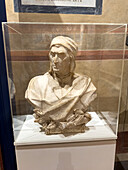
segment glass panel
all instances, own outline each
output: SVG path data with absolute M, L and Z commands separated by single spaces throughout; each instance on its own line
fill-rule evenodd
M 50 24 L 42 23 L 4 23 L 3 26 L 5 41 L 5 46 L 7 57 L 8 72 L 10 89 L 10 95 L 12 106 L 13 120 L 14 126 L 15 144 L 17 145 L 45 143 L 58 143 L 65 142 L 88 141 L 112 139 L 116 139 L 117 131 L 117 126 L 119 110 L 120 107 L 121 93 L 124 56 L 124 50 L 126 26 L 125 24 L 121 25 L 113 24 L 72 24 L 48 23 Z M 97 97 L 91 102 L 87 108 L 87 112 L 91 115 L 92 119 L 86 125 L 84 133 L 73 133 L 64 134 L 48 135 L 43 131 L 40 132 L 40 127 L 42 127 L 38 122 L 34 123 L 33 111 L 34 107 L 25 99 L 25 92 L 31 79 L 36 76 L 43 75 L 49 71 L 50 65 L 49 58 L 50 42 L 57 36 L 69 37 L 78 44 L 78 52 L 75 58 L 76 64 L 75 73 L 78 73 L 82 77 L 91 78 L 91 82 L 96 88 Z M 45 106 L 49 109 L 53 109 L 50 116 L 54 114 L 54 109 L 50 106 L 48 107 L 49 102 L 48 100 L 47 107 L 45 102 L 41 108 Z M 63 115 L 65 111 L 61 108 L 56 114 Z M 53 93 L 46 89 L 43 91 L 52 97 Z M 44 98 L 40 98 L 40 104 L 44 103 Z M 65 89 L 61 86 L 60 91 L 63 93 Z M 56 101 L 60 102 L 62 96 Z M 50 74 L 52 78 L 55 79 L 54 75 Z M 34 100 L 39 100 L 40 95 Z M 83 90 L 79 84 L 79 90 Z M 70 87 L 74 88 L 71 83 Z M 44 88 L 45 84 L 40 90 Z M 80 93 L 78 97 L 81 97 Z M 53 100 L 54 96 L 50 100 Z M 86 105 L 87 103 L 82 102 Z M 37 92 L 38 87 L 36 89 Z
M 127 56 L 128 58 L 128 54 L 127 50 L 128 48 L 126 45 L 125 54 L 125 58 L 123 74 L 122 92 L 121 104 L 120 115 L 119 114 L 118 136 L 116 148 L 116 156 L 115 169 L 127 169 L 128 161 L 128 75 L 127 77 L 128 69 L 128 63 Z

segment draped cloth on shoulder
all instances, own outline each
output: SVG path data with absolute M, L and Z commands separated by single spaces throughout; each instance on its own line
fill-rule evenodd
M 90 78 L 76 74 L 74 74 L 74 81 L 72 82 L 72 86 L 67 88 L 67 89 L 60 87 L 59 83 L 58 83 L 48 72 L 43 75 L 35 77 L 30 81 L 27 89 L 25 94 L 25 98 L 36 108 L 38 108 L 42 110 L 42 116 L 45 116 L 45 119 L 49 119 L 55 121 L 64 121 L 67 117 L 68 115 L 72 113 L 74 109 L 79 108 L 79 109 L 86 108 L 87 108 L 92 101 L 96 98 L 96 94 L 95 93 L 96 89 L 92 82 Z

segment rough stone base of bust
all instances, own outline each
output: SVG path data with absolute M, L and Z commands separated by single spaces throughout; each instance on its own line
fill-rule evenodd
M 82 125 L 78 126 L 77 126 L 74 128 L 67 128 L 63 130 L 59 129 L 61 128 L 49 129 L 42 129 L 41 127 L 41 131 L 42 131 L 46 132 L 44 133 L 48 135 L 57 134 L 64 134 L 77 133 L 84 133 L 85 131 L 85 127 L 86 129 L 85 124 Z
M 43 115 L 41 110 L 37 109 L 34 109 L 34 113 L 33 115 L 35 118 L 34 122 L 38 122 L 42 127 L 40 129 L 45 132 L 46 135 L 59 134 L 60 134 L 83 133 L 85 132 L 86 127 L 85 125 L 91 120 L 91 116 L 86 110 L 78 109 L 74 109 L 72 113 L 65 118 L 65 120 L 61 121 L 55 121 L 48 119 L 47 115 Z M 60 116 L 61 119 L 61 113 L 58 117 Z

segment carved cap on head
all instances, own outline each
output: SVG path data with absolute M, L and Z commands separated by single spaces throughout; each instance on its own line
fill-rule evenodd
M 70 38 L 68 37 L 62 36 L 59 36 L 55 37 L 52 41 L 50 45 L 50 49 L 52 46 L 60 45 L 66 48 L 72 53 L 73 53 L 74 57 L 76 55 L 78 50 L 78 46 L 76 42 Z

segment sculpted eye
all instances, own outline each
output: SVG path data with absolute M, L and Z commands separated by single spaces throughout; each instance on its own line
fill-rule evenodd
M 55 55 L 55 53 L 51 52 L 50 53 L 50 57 L 54 57 Z
M 66 56 L 66 54 L 64 53 L 60 53 L 58 54 L 59 58 L 64 59 Z

